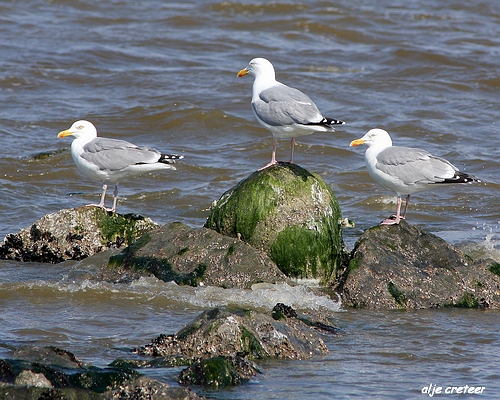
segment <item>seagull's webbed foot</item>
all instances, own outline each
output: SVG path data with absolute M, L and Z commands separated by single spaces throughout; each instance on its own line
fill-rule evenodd
M 392 216 L 384 220 L 379 224 L 382 225 L 394 225 L 399 224 L 400 220 L 403 219 L 404 219 L 404 217 L 396 215 L 390 215 Z
M 108 212 L 115 212 L 115 209 L 106 207 L 106 206 L 99 204 L 88 204 L 84 206 L 87 207 L 98 207 L 103 209 Z
M 275 160 L 270 162 L 269 163 L 262 167 L 257 170 L 260 171 L 277 164 L 279 163 Z

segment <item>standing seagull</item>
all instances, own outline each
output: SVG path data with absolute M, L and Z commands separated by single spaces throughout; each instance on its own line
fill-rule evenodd
M 70 128 L 59 133 L 58 138 L 70 136 L 74 137 L 71 147 L 71 153 L 76 166 L 86 177 L 103 182 L 103 190 L 100 203 L 96 205 L 114 213 L 116 209 L 118 197 L 118 183 L 128 178 L 156 170 L 177 169 L 170 164 L 184 157 L 174 154 L 170 155 L 162 154 L 154 149 L 137 146 L 126 141 L 114 139 L 97 137 L 97 130 L 91 122 L 83 120 L 78 120 Z M 113 204 L 112 209 L 106 209 L 104 203 L 108 182 L 115 184 Z
M 453 165 L 445 159 L 436 157 L 423 149 L 392 146 L 392 141 L 388 133 L 381 129 L 371 129 L 362 138 L 351 141 L 350 146 L 357 146 L 365 143 L 368 147 L 365 153 L 365 162 L 369 173 L 373 180 L 386 189 L 396 192 L 397 196 L 397 210 L 395 215 L 388 219 L 382 221 L 381 225 L 389 225 L 398 224 L 400 220 L 405 218 L 410 200 L 410 194 L 431 189 L 434 186 L 440 184 L 481 182 L 476 177 L 461 172 Z M 406 195 L 406 202 L 403 215 L 400 214 L 402 202 L 402 195 Z
M 333 125 L 340 125 L 346 122 L 325 117 L 324 118 L 313 101 L 307 95 L 296 89 L 287 86 L 275 80 L 275 71 L 273 65 L 265 58 L 256 58 L 251 60 L 248 66 L 238 72 L 237 76 L 241 77 L 247 74 L 252 74 L 255 78 L 252 91 L 252 108 L 256 118 L 261 125 L 270 130 L 273 136 L 273 148 L 271 162 L 260 169 L 264 169 L 277 163 L 276 156 L 277 138 L 291 138 L 291 154 L 290 163 L 293 163 L 293 156 L 295 137 L 309 135 L 315 132 L 334 132 Z

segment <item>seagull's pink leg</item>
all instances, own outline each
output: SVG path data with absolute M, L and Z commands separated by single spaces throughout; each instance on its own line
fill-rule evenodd
M 405 204 L 405 208 L 403 214 L 404 215 L 400 215 L 400 219 L 405 219 L 406 214 L 410 200 L 410 195 L 407 195 Z M 393 219 L 397 217 L 397 215 L 392 215 L 391 218 Z
M 103 183 L 102 189 L 103 189 L 100 202 L 99 204 L 89 204 L 86 206 L 99 207 L 106 209 L 105 204 L 104 206 L 105 201 L 105 197 L 107 189 L 107 184 L 105 183 Z
M 398 196 L 397 199 L 397 211 L 395 217 L 396 218 L 391 218 L 383 220 L 380 224 L 381 225 L 390 225 L 399 224 L 401 218 L 400 214 L 402 202 L 401 196 Z
M 263 167 L 258 170 L 260 171 L 269 167 L 273 165 L 277 164 L 276 157 L 277 139 L 273 137 L 273 144 L 272 157 L 270 162 Z
M 118 198 L 118 184 L 115 185 L 115 186 L 113 202 L 113 205 L 111 209 L 108 209 L 108 211 L 115 212 L 116 210 Z
M 291 155 L 289 163 L 292 164 L 293 164 L 293 157 L 294 151 L 295 139 L 296 138 L 292 137 L 291 142 Z
M 98 204 L 90 204 L 86 206 L 100 207 L 107 211 L 115 212 L 117 203 L 118 187 L 117 183 L 115 186 L 114 194 L 113 207 L 111 208 L 106 208 L 104 202 L 105 204 L 105 197 L 107 189 L 107 185 L 105 182 L 103 185 L 103 191 L 101 197 L 100 203 Z
M 402 217 L 401 215 L 401 219 L 405 219 L 407 210 L 410 202 L 410 195 L 408 194 L 406 198 L 406 202 L 404 211 Z
M 99 207 L 105 208 L 104 204 L 105 202 L 105 197 L 107 189 L 107 184 L 105 183 L 103 183 L 103 188 L 102 186 L 103 191 L 101 197 L 100 204 L 99 202 Z

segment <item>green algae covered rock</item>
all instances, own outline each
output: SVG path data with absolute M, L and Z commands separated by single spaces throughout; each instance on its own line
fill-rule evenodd
M 246 382 L 252 377 L 256 375 L 259 371 L 254 363 L 238 355 L 236 356 L 219 356 L 207 359 L 201 359 L 197 361 L 192 365 L 182 371 L 179 376 L 179 382 L 183 384 L 196 385 L 201 385 L 213 388 L 221 388 L 238 385 Z
M 85 206 L 72 209 L 66 209 L 50 214 L 45 215 L 33 223 L 30 227 L 21 229 L 17 234 L 8 234 L 0 245 L 0 259 L 7 259 L 28 262 L 59 263 L 68 260 L 80 260 L 105 250 L 130 244 L 159 225 L 147 218 L 133 214 L 124 215 L 109 212 L 99 207 Z
M 281 270 L 289 277 L 319 279 L 324 284 L 331 283 L 335 278 L 336 272 L 344 258 L 344 247 L 340 225 L 341 211 L 335 195 L 325 182 L 317 175 L 311 173 L 297 165 L 281 163 L 254 173 L 223 194 L 212 210 L 206 222 L 205 226 L 227 236 L 237 237 L 268 254 Z

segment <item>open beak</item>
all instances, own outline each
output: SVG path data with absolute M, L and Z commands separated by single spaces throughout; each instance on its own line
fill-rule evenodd
M 60 132 L 59 132 L 57 136 L 59 138 L 63 138 L 69 136 L 70 136 L 74 133 L 69 130 L 64 130 Z
M 357 140 L 353 140 L 350 144 L 351 147 L 352 145 L 352 147 L 361 145 L 365 143 L 365 140 L 361 139 L 355 139 Z
M 243 68 L 245 69 L 240 70 L 237 75 L 237 77 L 242 77 L 247 74 L 249 73 L 247 72 L 249 72 L 247 68 Z

